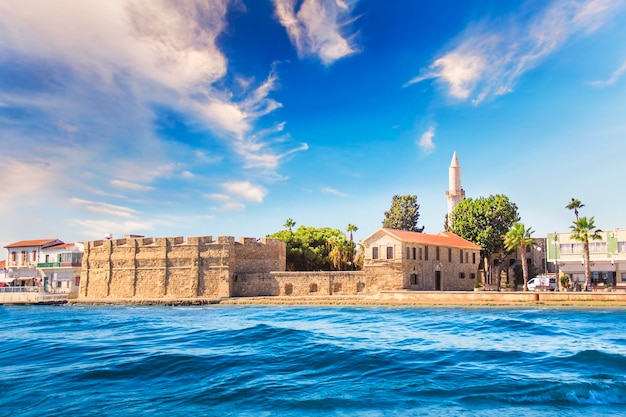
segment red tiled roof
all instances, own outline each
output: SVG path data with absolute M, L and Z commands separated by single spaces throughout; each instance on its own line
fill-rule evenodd
M 16 242 L 5 246 L 5 248 L 24 247 L 34 247 L 43 246 L 48 243 L 52 243 L 56 241 L 58 241 L 58 239 L 39 239 L 37 240 L 25 240 Z
M 50 246 L 45 249 L 61 249 L 70 247 L 75 245 L 75 243 L 61 243 L 59 244 Z
M 414 232 L 398 230 L 386 228 L 381 228 L 376 233 L 381 231 L 403 242 L 450 247 L 465 248 L 470 249 L 481 250 L 480 246 L 466 240 L 450 232 L 440 232 L 437 234 L 429 234 Z

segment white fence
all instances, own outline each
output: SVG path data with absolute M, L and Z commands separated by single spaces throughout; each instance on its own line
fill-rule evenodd
M 68 301 L 68 293 L 50 293 L 43 291 L 41 287 L 29 286 L 19 286 L 17 287 L 0 287 L 0 304 L 42 304 L 63 303 Z

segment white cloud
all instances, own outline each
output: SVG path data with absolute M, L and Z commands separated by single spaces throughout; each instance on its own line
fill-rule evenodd
M 299 56 L 316 55 L 327 66 L 342 58 L 355 53 L 358 51 L 351 38 L 353 36 L 344 34 L 345 28 L 355 19 L 350 15 L 354 2 L 347 2 L 340 0 L 304 0 L 296 13 L 296 0 L 273 0 L 276 16 L 287 31 L 289 37 L 296 48 Z
M 589 33 L 600 27 L 624 3 L 620 0 L 554 0 L 528 21 L 523 20 L 521 16 L 514 15 L 502 23 L 486 22 L 469 27 L 451 49 L 446 51 L 418 76 L 409 81 L 408 85 L 430 79 L 436 79 L 447 87 L 447 92 L 450 97 L 460 100 L 471 100 L 475 105 L 493 97 L 511 92 L 518 78 L 538 65 L 547 56 L 555 51 L 574 35 L 580 33 Z
M 88 211 L 106 215 L 127 218 L 134 218 L 138 211 L 128 207 L 119 206 L 101 202 L 90 201 L 77 198 L 72 198 L 71 201 L 72 203 L 77 204 L 83 207 Z
M 114 187 L 133 191 L 149 191 L 154 189 L 154 187 L 144 185 L 122 180 L 112 180 L 108 183 Z
M 260 186 L 252 184 L 248 181 L 239 181 L 237 182 L 227 182 L 222 184 L 222 187 L 230 194 L 244 199 L 252 202 L 261 203 L 267 193 L 266 189 Z
M 598 87 L 604 87 L 612 85 L 616 83 L 622 76 L 626 71 L 626 60 L 618 69 L 613 72 L 609 78 L 605 80 L 601 80 L 590 82 L 590 86 L 591 85 Z
M 320 190 L 324 193 L 334 195 L 340 197 L 345 197 L 349 196 L 345 193 L 333 188 L 327 187 L 325 187 Z
M 186 117 L 189 124 L 212 132 L 241 159 L 243 167 L 259 167 L 258 160 L 273 160 L 261 165 L 268 170 L 276 170 L 284 154 L 291 151 L 287 143 L 277 147 L 270 136 L 257 136 L 252 142 L 258 120 L 282 106 L 268 96 L 276 87 L 278 76 L 274 70 L 259 84 L 250 76 L 238 92 L 231 91 L 224 82 L 229 63 L 215 41 L 225 29 L 228 7 L 238 2 L 230 0 L 156 0 L 148 2 L 137 0 L 113 0 L 89 3 L 79 0 L 42 0 L 35 3 L 9 0 L 0 4 L 0 65 L 12 65 L 16 62 L 27 62 L 25 76 L 44 80 L 42 88 L 32 89 L 25 85 L 16 93 L 3 92 L 0 97 L 3 106 L 38 114 L 38 122 L 19 125 L 14 121 L 0 121 L 10 136 L 28 138 L 43 128 L 50 131 L 73 139 L 66 146 L 86 150 L 80 163 L 87 171 L 109 165 L 99 173 L 117 172 L 115 179 L 135 183 L 148 183 L 162 177 L 169 178 L 176 163 L 172 161 L 174 144 L 162 141 L 154 125 L 155 116 L 154 105 L 162 106 Z M 148 172 L 132 165 L 147 167 L 148 162 L 167 169 Z M 204 158 L 205 163 L 220 162 L 222 154 Z M 4 123 L 13 123 L 10 133 Z M 5 154 L 11 154 L 11 149 L 4 147 Z M 121 153 L 126 161 L 117 161 Z M 179 156 L 185 163 L 191 159 Z M 39 71 L 45 65 L 46 73 Z
M 70 224 L 80 230 L 80 235 L 85 237 L 88 239 L 103 239 L 106 234 L 111 233 L 114 238 L 121 238 L 126 235 L 131 234 L 141 234 L 146 231 L 153 230 L 154 226 L 150 222 L 128 221 L 119 222 L 117 221 L 103 220 L 75 219 L 70 221 Z
M 427 155 L 431 154 L 435 149 L 435 145 L 433 141 L 435 134 L 435 127 L 430 127 L 427 131 L 422 134 L 418 143 L 419 146 L 422 152 Z

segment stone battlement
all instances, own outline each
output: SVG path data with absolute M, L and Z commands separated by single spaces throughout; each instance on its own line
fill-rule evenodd
M 189 236 L 186 240 L 183 236 L 175 237 L 163 237 L 157 238 L 137 236 L 115 239 L 97 240 L 85 243 L 85 247 L 92 249 L 100 247 L 107 247 L 107 245 L 115 247 L 128 246 L 132 245 L 136 247 L 159 246 L 165 245 L 169 246 L 186 245 L 210 245 L 214 244 L 221 245 L 238 244 L 236 245 L 253 246 L 264 245 L 277 247 L 283 244 L 279 239 L 267 238 L 239 237 L 237 242 L 233 236 L 217 236 L 215 240 L 210 236 Z

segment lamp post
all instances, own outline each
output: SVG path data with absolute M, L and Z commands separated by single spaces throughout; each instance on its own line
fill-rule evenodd
M 557 247 L 558 241 L 558 237 L 556 232 L 555 230 L 553 239 L 555 254 L 555 264 L 556 284 L 556 291 L 557 289 L 558 291 L 560 282 L 559 277 L 558 255 Z

